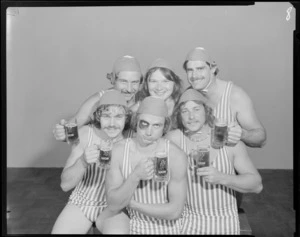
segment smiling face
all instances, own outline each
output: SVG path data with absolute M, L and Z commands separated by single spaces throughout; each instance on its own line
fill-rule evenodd
M 115 82 L 114 87 L 115 89 L 121 91 L 121 92 L 125 97 L 127 102 L 128 102 L 133 99 L 139 88 L 140 84 L 140 80 L 141 76 L 139 72 L 127 71 L 122 71 L 118 73 L 117 78 Z
M 140 114 L 138 118 L 137 125 L 137 138 L 139 141 L 141 145 L 145 146 L 150 145 L 159 139 L 163 135 L 163 131 L 165 122 L 165 117 L 162 117 L 149 114 Z
M 192 87 L 197 90 L 200 90 L 206 87 L 208 84 L 211 78 L 212 76 L 213 78 L 213 71 L 207 63 L 203 61 L 188 61 L 186 65 L 186 71 L 188 80 Z
M 122 134 L 123 129 L 124 129 L 126 118 L 126 112 L 123 106 L 114 105 L 110 105 L 105 109 L 101 111 L 100 119 L 101 129 L 111 138 L 115 138 Z
M 147 82 L 148 83 L 148 87 L 149 93 L 151 96 L 155 96 L 162 99 L 166 100 L 167 99 L 172 95 L 174 88 L 174 82 L 167 79 L 159 69 L 158 69 L 152 73 Z
M 185 129 L 191 132 L 196 132 L 201 129 L 205 122 L 206 117 L 205 114 L 205 109 L 203 105 L 204 104 L 197 103 L 194 101 L 188 101 L 180 107 L 180 111 L 182 122 L 183 125 Z

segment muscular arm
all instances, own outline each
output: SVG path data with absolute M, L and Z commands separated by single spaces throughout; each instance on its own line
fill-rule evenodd
M 130 203 L 130 207 L 146 215 L 158 218 L 170 220 L 179 218 L 183 210 L 184 204 L 186 199 L 187 187 L 187 159 L 185 153 L 173 144 L 170 143 L 170 164 L 171 176 L 168 185 L 168 202 L 163 204 L 146 204 L 137 202 L 133 200 Z
M 84 139 L 87 135 L 86 134 L 87 127 L 81 127 L 83 128 L 79 129 L 79 135 L 80 141 L 81 142 L 76 145 L 75 144 L 72 146 L 72 150 L 70 155 L 67 160 L 66 164 L 62 172 L 61 177 L 61 186 L 62 190 L 66 192 L 72 189 L 79 183 L 83 176 L 85 172 L 88 165 L 86 161 L 85 161 L 83 157 L 84 149 Z
M 263 147 L 266 142 L 266 131 L 265 129 L 259 120 L 256 114 L 252 101 L 245 91 L 240 88 L 241 87 L 234 86 L 232 90 L 232 99 L 231 101 L 232 107 L 236 112 L 236 117 L 238 122 L 242 129 L 242 134 L 241 139 L 247 146 L 252 147 Z
M 136 174 L 133 171 L 126 180 L 124 180 L 121 171 L 121 165 L 123 161 L 123 156 L 125 140 L 121 142 L 116 144 L 115 144 L 113 148 L 112 153 L 111 167 L 107 173 L 105 181 L 106 189 L 106 197 L 109 209 L 115 213 L 120 211 L 127 206 L 135 190 L 138 185 L 140 180 Z
M 90 122 L 92 117 L 91 117 L 95 109 L 97 102 L 99 102 L 100 98 L 98 91 L 97 93 L 96 93 L 92 95 L 83 102 L 80 107 L 76 113 L 69 121 L 75 122 L 75 119 L 77 119 L 78 128 L 89 123 Z
M 224 176 L 220 183 L 226 186 L 242 193 L 246 193 L 251 192 L 257 193 L 261 192 L 263 188 L 262 183 L 261 177 L 257 170 L 254 166 L 247 152 L 246 147 L 243 142 L 239 142 L 236 146 L 228 149 L 232 150 L 228 153 L 233 155 L 234 166 L 239 175 L 230 175 L 224 174 Z

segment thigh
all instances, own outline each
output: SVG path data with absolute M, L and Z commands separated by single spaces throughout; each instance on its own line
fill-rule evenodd
M 110 210 L 106 208 L 100 215 L 97 219 L 96 223 L 97 227 L 101 233 L 106 234 L 129 234 L 129 223 L 130 219 L 125 210 L 121 212 L 116 214 L 111 212 Z
M 86 234 L 90 228 L 92 224 L 92 222 L 86 218 L 86 217 L 79 207 L 75 205 L 71 204 L 67 204 L 58 217 L 54 225 L 52 230 L 52 234 Z

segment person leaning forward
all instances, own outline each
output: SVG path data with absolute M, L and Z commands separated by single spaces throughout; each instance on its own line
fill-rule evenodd
M 108 209 L 117 212 L 127 207 L 130 217 L 130 234 L 179 234 L 181 228 L 180 219 L 186 199 L 187 185 L 187 158 L 183 151 L 173 143 L 162 137 L 167 132 L 170 125 L 170 119 L 167 115 L 168 111 L 164 100 L 155 97 L 149 96 L 142 101 L 136 113 L 132 118 L 132 129 L 136 129 L 136 137 L 127 139 L 116 144 L 113 149 L 112 154 L 112 161 L 111 168 L 107 174 L 106 183 Z M 153 179 L 154 168 L 154 164 L 152 159 L 158 151 L 167 153 L 168 180 L 165 182 L 158 182 Z

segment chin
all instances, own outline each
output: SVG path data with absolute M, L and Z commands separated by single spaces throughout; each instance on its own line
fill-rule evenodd
M 108 136 L 109 138 L 113 139 L 120 135 L 121 132 L 119 131 L 112 131 L 114 132 L 110 131 L 105 131 L 105 132 Z

